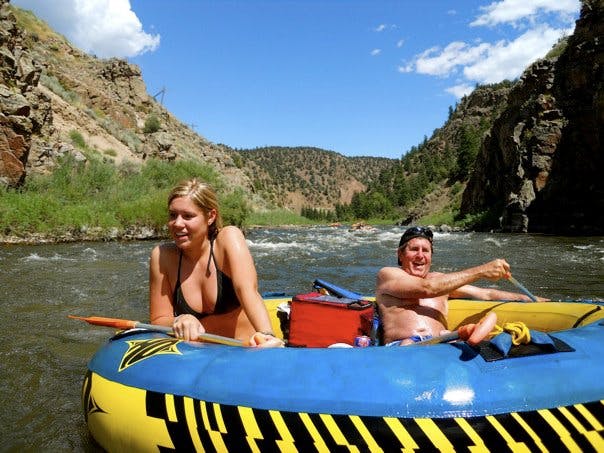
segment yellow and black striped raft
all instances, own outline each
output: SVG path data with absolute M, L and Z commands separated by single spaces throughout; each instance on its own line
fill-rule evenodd
M 492 310 L 498 313 L 499 322 L 522 321 L 554 338 L 558 349 L 529 348 L 503 358 L 492 356 L 488 342 L 475 348 L 463 343 L 398 348 L 378 347 L 338 349 L 318 348 L 257 349 L 184 342 L 159 333 L 133 331 L 113 338 L 91 359 L 81 392 L 85 416 L 91 435 L 108 451 L 308 452 L 355 451 L 363 452 L 464 451 L 482 452 L 521 451 L 604 451 L 604 311 L 599 304 L 568 302 L 539 304 L 465 301 L 451 301 L 450 321 L 452 329 Z M 266 301 L 271 310 L 281 301 Z

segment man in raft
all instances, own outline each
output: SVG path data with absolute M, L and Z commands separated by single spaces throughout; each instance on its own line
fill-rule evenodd
M 413 227 L 406 230 L 402 236 L 397 250 L 399 267 L 384 267 L 377 273 L 376 298 L 383 328 L 383 340 L 385 345 L 406 345 L 429 339 L 447 332 L 448 298 L 465 298 L 481 300 L 518 300 L 530 302 L 530 298 L 523 294 L 473 286 L 469 284 L 481 279 L 486 279 L 494 281 L 511 277 L 510 265 L 503 259 L 497 259 L 481 265 L 456 272 L 446 273 L 430 272 L 433 250 L 433 232 L 427 227 Z M 539 297 L 539 301 L 548 300 Z

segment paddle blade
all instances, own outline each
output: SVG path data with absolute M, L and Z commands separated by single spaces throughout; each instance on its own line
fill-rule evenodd
M 84 317 L 72 315 L 67 316 L 72 319 L 76 319 L 85 321 L 90 324 L 102 326 L 111 327 L 124 330 L 134 328 L 136 327 L 137 321 L 126 320 L 122 319 L 93 316 L 89 317 Z

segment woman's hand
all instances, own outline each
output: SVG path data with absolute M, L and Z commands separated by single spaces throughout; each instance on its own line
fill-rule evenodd
M 201 334 L 205 333 L 205 330 L 198 319 L 194 316 L 189 314 L 184 314 L 176 317 L 173 322 L 172 329 L 176 337 L 184 339 L 186 341 L 197 340 Z
M 252 335 L 249 341 L 248 346 L 252 347 L 267 348 L 284 347 L 284 342 L 280 339 L 271 334 L 261 332 L 257 332 Z

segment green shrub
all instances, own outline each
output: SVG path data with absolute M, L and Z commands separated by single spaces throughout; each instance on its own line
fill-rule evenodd
M 247 218 L 249 217 L 250 209 L 245 199 L 245 195 L 241 189 L 238 189 L 221 197 L 220 201 L 221 213 L 225 225 L 235 225 L 239 227 L 243 227 Z
M 77 94 L 64 88 L 60 81 L 53 75 L 49 75 L 42 71 L 40 78 L 41 83 L 47 87 L 53 92 L 69 103 L 74 104 L 80 99 Z
M 446 224 L 451 226 L 456 225 L 455 218 L 455 213 L 450 211 L 441 211 L 441 212 L 428 215 L 421 218 L 417 221 L 418 224 L 427 225 L 441 225 Z
M 76 130 L 71 130 L 69 134 L 69 136 L 71 140 L 74 145 L 75 146 L 83 150 L 87 149 L 87 146 L 85 140 L 80 132 Z
M 160 129 L 160 122 L 158 118 L 155 114 L 150 114 L 146 119 L 144 125 L 143 132 L 146 134 L 150 134 L 156 132 Z
M 52 174 L 31 176 L 20 190 L 4 188 L 0 190 L 0 234 L 11 235 L 25 235 L 33 233 L 61 234 L 70 231 L 78 231 L 85 227 L 116 228 L 124 230 L 132 226 L 149 226 L 159 230 L 167 223 L 167 198 L 169 189 L 182 180 L 196 177 L 211 184 L 216 190 L 221 201 L 222 216 L 226 224 L 245 225 L 250 213 L 244 194 L 240 189 L 227 193 L 218 173 L 212 168 L 195 161 L 168 162 L 149 159 L 140 169 L 129 164 L 117 167 L 93 156 L 85 162 L 79 162 L 69 155 L 59 161 L 57 168 Z
M 547 59 L 552 59 L 560 56 L 567 48 L 568 42 L 569 37 L 565 35 L 565 36 L 560 37 L 558 41 L 552 47 L 545 57 Z

